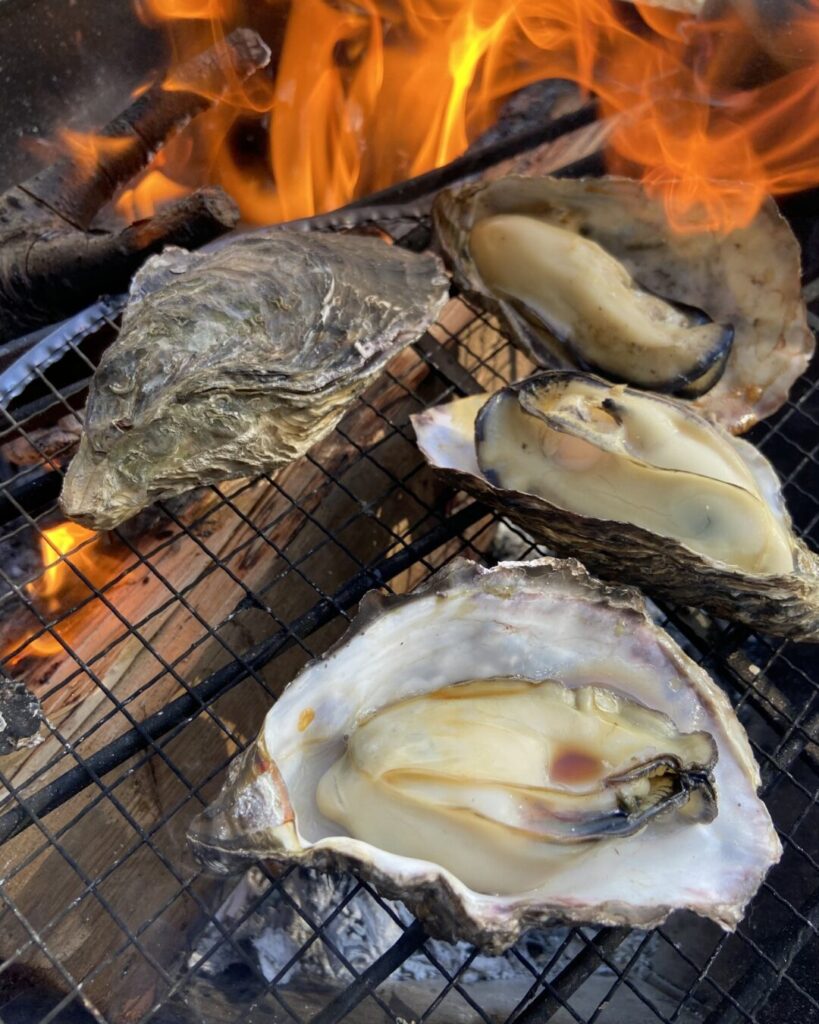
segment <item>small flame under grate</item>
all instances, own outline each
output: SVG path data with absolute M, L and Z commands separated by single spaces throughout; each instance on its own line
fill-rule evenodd
M 735 935 L 726 937 L 710 924 L 683 913 L 649 934 L 615 929 L 554 929 L 532 934 L 494 963 L 466 947 L 433 943 L 406 913 L 357 882 L 323 883 L 291 869 L 277 876 L 261 866 L 236 889 L 199 875 L 184 851 L 184 827 L 215 792 L 232 757 L 253 737 L 266 707 L 306 659 L 319 655 L 342 632 L 358 599 L 375 585 L 404 592 L 458 553 L 490 562 L 535 552 L 527 540 L 476 504 L 454 497 L 433 479 L 414 446 L 408 415 L 458 394 L 495 389 L 530 369 L 492 320 L 457 298 L 426 337 L 391 363 L 384 378 L 361 398 L 331 438 L 277 476 L 223 484 L 158 508 L 104 541 L 59 523 L 47 485 L 65 461 L 59 448 L 0 484 L 4 515 L 0 633 L 6 673 L 27 680 L 43 703 L 43 743 L 2 760 L 0 778 L 10 794 L 0 808 L 0 929 L 6 961 L 0 972 L 14 992 L 8 1020 L 139 1022 L 237 1021 L 516 1021 L 808 1021 L 819 1015 L 814 964 L 819 947 L 818 674 L 811 649 L 770 640 L 686 610 L 657 610 L 664 624 L 727 690 L 751 738 L 763 774 L 763 792 L 786 850 Z M 819 384 L 815 368 L 797 384 L 786 408 L 754 430 L 752 438 L 778 469 L 798 530 L 819 545 Z M 39 428 L 75 411 L 99 351 L 93 336 L 73 342 L 73 383 L 56 388 L 52 371 L 39 371 L 39 396 L 6 412 L 2 443 L 23 436 L 37 450 Z M 425 230 L 424 216 L 382 217 L 376 223 L 399 244 Z M 380 920 L 381 946 L 355 938 L 356 920 Z M 287 948 L 269 948 L 276 935 L 287 935 Z M 819 288 L 808 285 L 805 297 L 816 303 Z M 30 563 L 40 544 L 41 565 Z

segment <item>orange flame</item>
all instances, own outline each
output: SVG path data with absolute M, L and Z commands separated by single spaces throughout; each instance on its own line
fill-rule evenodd
M 136 0 L 136 7 L 143 19 L 148 23 L 166 20 L 181 20 L 185 19 L 200 20 L 224 20 L 232 17 L 234 6 L 232 0 Z
M 161 179 L 154 176 L 143 209 L 165 196 L 206 183 L 222 184 L 236 199 L 247 222 L 266 223 L 318 213 L 453 159 L 493 121 L 503 100 L 525 85 L 547 77 L 568 78 L 598 96 L 602 114 L 617 118 L 608 153 L 611 169 L 642 173 L 648 192 L 662 197 L 672 224 L 681 231 L 707 228 L 726 231 L 750 221 L 767 193 L 787 193 L 819 183 L 819 0 L 801 0 L 801 13 L 785 27 L 756 24 L 744 0 L 731 0 L 729 13 L 712 22 L 638 3 L 631 6 L 611 0 L 302 0 L 243 5 L 237 0 L 136 0 L 145 20 L 169 25 L 178 62 L 240 24 L 277 15 L 286 20 L 273 83 L 262 73 L 245 85 L 231 83 L 230 95 L 194 121 L 188 133 L 166 147 Z M 255 148 L 241 145 L 250 134 L 257 140 Z M 165 87 L 175 87 L 172 69 Z
M 135 139 L 131 137 L 113 137 L 80 132 L 64 128 L 58 131 L 57 135 L 58 143 L 64 151 L 70 155 L 74 164 L 86 174 L 90 175 L 97 166 L 100 156 L 107 154 L 113 156 L 122 154 L 135 144 Z
M 120 559 L 102 546 L 102 535 L 71 522 L 66 522 L 42 531 L 39 542 L 44 572 L 27 586 L 26 590 L 46 618 L 54 618 L 63 610 L 71 608 L 87 600 L 92 594 L 90 587 L 98 587 L 110 580 L 120 565 Z M 49 633 L 45 633 L 28 642 L 14 660 L 28 656 L 47 657 L 62 653 L 63 649 L 57 635 L 71 647 L 73 635 L 82 624 L 89 609 L 84 606 L 60 621 Z M 18 649 L 26 640 L 18 636 L 13 646 Z M 87 585 L 78 573 L 88 580 Z
M 66 556 L 74 553 L 76 567 L 82 572 L 82 563 L 88 564 L 90 554 L 87 543 L 96 537 L 95 532 L 72 522 L 65 522 L 54 527 L 44 530 L 39 541 L 43 567 L 43 573 L 27 587 L 29 593 L 40 600 L 47 611 L 52 612 L 59 610 L 61 594 L 72 587 L 73 581 L 80 578 L 73 572 Z

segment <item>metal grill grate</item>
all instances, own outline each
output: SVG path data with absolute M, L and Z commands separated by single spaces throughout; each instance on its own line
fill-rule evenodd
M 70 606 L 53 612 L 29 560 L 36 541 L 56 521 L 55 502 L 63 460 L 58 451 L 0 483 L 1 636 L 5 670 L 34 684 L 46 708 L 45 741 L 20 767 L 20 755 L 0 761 L 0 779 L 9 791 L 0 813 L 2 847 L 0 1013 L 7 1022 L 356 1021 L 458 1022 L 787 1021 L 819 1019 L 815 964 L 819 950 L 818 686 L 815 657 L 808 647 L 776 642 L 688 610 L 658 612 L 668 629 L 727 690 L 751 738 L 763 775 L 763 791 L 786 850 L 733 937 L 687 913 L 648 933 L 608 928 L 554 928 L 532 933 L 495 962 L 466 947 L 432 942 L 400 906 L 383 900 L 366 884 L 340 879 L 320 907 L 309 888 L 322 885 L 304 872 L 254 869 L 238 890 L 199 875 L 184 850 L 184 825 L 215 794 L 229 760 L 253 737 L 267 705 L 302 664 L 338 637 L 360 596 L 375 585 L 405 591 L 458 553 L 492 562 L 504 542 L 519 557 L 536 550 L 479 505 L 454 497 L 434 482 L 415 449 L 407 415 L 451 396 L 496 387 L 529 369 L 490 319 L 456 299 L 434 330 L 391 365 L 334 433 L 291 471 L 207 489 L 192 501 L 170 502 L 104 547 L 89 538 L 58 559 L 72 581 Z M 816 465 L 819 395 L 815 368 L 796 385 L 789 405 L 750 436 L 780 471 L 796 526 L 816 548 L 819 544 Z M 81 407 L 92 368 L 116 324 L 108 319 L 99 331 L 74 341 L 58 372 L 45 370 L 6 416 L 0 443 L 21 435 L 37 448 L 35 429 Z M 266 965 L 253 931 L 273 912 L 290 920 L 291 947 Z M 364 915 L 389 942 L 365 954 L 341 940 L 340 922 Z M 398 241 L 422 241 L 427 228 L 421 216 L 377 222 Z

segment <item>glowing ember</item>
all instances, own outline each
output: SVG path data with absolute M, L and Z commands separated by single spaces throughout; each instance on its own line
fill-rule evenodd
M 819 182 L 819 0 L 802 0 L 797 18 L 783 29 L 746 22 L 734 11 L 710 22 L 640 4 L 630 6 L 611 0 L 358 0 L 354 3 L 295 0 L 290 7 L 274 82 L 260 74 L 207 112 L 167 149 L 163 177 L 151 179 L 150 204 L 204 183 L 222 184 L 237 200 L 247 221 L 262 223 L 313 214 L 449 161 L 492 122 L 502 101 L 524 85 L 548 77 L 568 78 L 599 96 L 602 114 L 618 116 L 608 155 L 613 170 L 642 170 L 648 190 L 662 195 L 673 223 L 680 231 L 707 228 L 725 230 L 748 222 L 767 193 L 788 193 Z M 147 21 L 169 25 L 178 62 L 260 12 L 235 0 L 138 0 L 138 10 Z M 249 120 L 270 130 L 266 150 L 250 159 L 236 142 Z M 286 6 L 263 4 L 268 18 Z M 180 88 L 171 71 L 165 87 Z M 751 65 L 749 55 L 767 51 Z M 137 208 L 150 213 L 141 196 Z

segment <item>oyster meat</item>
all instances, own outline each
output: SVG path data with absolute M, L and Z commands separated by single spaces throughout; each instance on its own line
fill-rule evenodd
M 697 391 L 712 386 L 724 369 L 733 337 L 733 327 L 710 322 L 701 312 L 681 308 L 650 294 L 636 284 L 624 265 L 608 254 L 600 245 L 573 232 L 534 217 L 518 214 L 500 214 L 480 219 L 470 233 L 469 248 L 477 271 L 493 295 L 521 310 L 531 324 L 533 336 L 545 347 L 551 335 L 563 344 L 578 364 L 597 368 L 609 377 L 658 391 Z M 540 363 L 546 358 L 546 348 L 538 351 Z M 537 325 L 547 328 L 538 337 Z
M 525 563 L 503 563 L 490 571 L 458 559 L 407 597 L 368 595 L 349 634 L 326 656 L 305 668 L 272 708 L 255 743 L 233 764 L 220 796 L 189 828 L 188 838 L 199 861 L 216 872 L 237 870 L 251 858 L 354 871 L 390 898 L 401 898 L 439 936 L 465 939 L 497 953 L 533 924 L 550 920 L 652 926 L 676 908 L 688 907 L 731 930 L 781 849 L 766 809 L 755 794 L 760 778 L 746 737 L 721 690 L 647 616 L 642 598 L 630 588 L 600 584 L 574 560 L 542 559 Z
M 794 534 L 775 471 L 754 447 L 718 428 L 681 401 L 632 389 L 575 371 L 550 371 L 486 396 L 472 396 L 412 417 L 418 443 L 427 460 L 473 494 L 487 500 L 560 553 L 576 555 L 605 578 L 625 580 L 678 603 L 695 605 L 777 635 L 819 643 L 819 559 Z
M 718 813 L 711 770 L 716 762 L 716 746 L 707 732 L 679 734 L 669 718 L 599 685 L 570 688 L 550 679 L 538 682 L 508 677 L 463 682 L 383 707 L 355 725 L 345 752 L 318 782 L 317 803 L 322 814 L 354 836 L 389 851 L 435 861 L 477 892 L 508 894 L 535 888 L 547 879 L 559 858 L 575 857 L 585 843 L 638 833 L 655 815 L 675 813 L 694 822 L 710 822 Z
M 748 227 L 723 235 L 699 231 L 674 232 L 668 224 L 661 201 L 648 198 L 637 181 L 620 178 L 585 179 L 509 176 L 440 193 L 433 214 L 439 242 L 460 286 L 506 322 L 511 336 L 539 366 L 598 370 L 610 378 L 654 390 L 677 392 L 733 433 L 741 433 L 785 403 L 790 386 L 806 368 L 815 346 L 801 294 L 799 245 L 786 222 L 769 200 Z
M 61 499 L 66 515 L 97 529 L 114 527 L 153 502 L 208 483 L 273 470 L 297 458 L 332 430 L 352 402 L 398 351 L 419 337 L 440 311 L 448 296 L 448 280 L 437 257 L 412 253 L 370 237 L 273 232 L 246 236 L 214 252 L 197 254 L 175 249 L 149 260 L 135 278 L 119 336 L 104 355 L 91 386 L 79 449 L 67 472 Z

